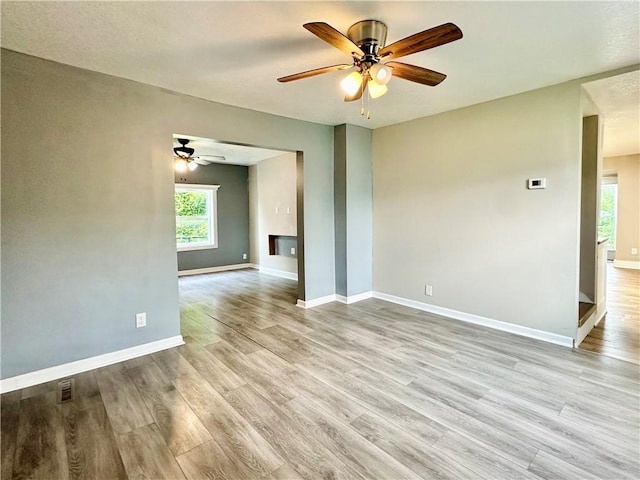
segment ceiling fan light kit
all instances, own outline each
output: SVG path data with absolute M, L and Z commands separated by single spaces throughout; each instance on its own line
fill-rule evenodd
M 182 173 L 189 171 L 193 171 L 200 165 L 206 166 L 215 163 L 226 163 L 226 157 L 221 155 L 202 155 L 194 156 L 195 149 L 191 147 L 187 147 L 191 139 L 183 138 L 175 138 L 176 141 L 181 145 L 173 148 L 174 156 L 174 167 L 177 172 Z
M 175 138 L 181 146 L 172 148 L 175 159 L 173 165 L 176 171 L 176 172 L 183 173 L 188 170 L 192 173 L 198 167 L 198 163 L 196 161 L 199 157 L 194 157 L 195 149 L 187 146 L 189 143 L 189 138 Z
M 186 172 L 187 170 L 192 171 L 196 169 L 198 165 L 195 163 L 195 159 L 192 157 L 195 151 L 192 147 L 187 147 L 190 139 L 179 138 L 176 139 L 181 146 L 173 148 L 175 158 L 174 163 L 174 167 L 177 172 L 182 173 Z
M 349 102 L 362 99 L 361 115 L 364 115 L 364 100 L 363 95 L 366 89 L 369 98 L 378 98 L 387 92 L 387 85 L 392 76 L 429 86 L 436 86 L 446 78 L 445 74 L 417 66 L 389 60 L 405 56 L 439 46 L 462 38 L 462 32 L 454 23 L 448 23 L 417 33 L 386 46 L 387 26 L 379 20 L 362 20 L 349 27 L 346 36 L 326 23 L 322 22 L 305 23 L 303 27 L 326 42 L 352 57 L 352 64 L 340 64 L 311 70 L 278 78 L 279 82 L 288 82 L 335 71 L 356 68 L 341 81 L 341 86 L 346 94 L 344 101 Z

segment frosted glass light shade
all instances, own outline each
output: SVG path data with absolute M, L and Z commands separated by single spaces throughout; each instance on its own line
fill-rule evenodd
M 375 82 L 379 84 L 384 85 L 388 83 L 392 76 L 392 68 L 382 64 L 378 63 L 369 68 L 369 73 L 371 77 Z
M 351 73 L 341 81 L 341 86 L 344 91 L 347 95 L 352 96 L 356 94 L 361 87 L 363 79 L 361 73 L 356 71 Z
M 377 83 L 373 80 L 369 80 L 368 85 L 369 93 L 371 97 L 372 98 L 376 98 L 380 97 L 386 93 L 388 89 L 387 89 L 386 85 Z
M 186 172 L 188 167 L 187 162 L 185 159 L 181 158 L 177 158 L 174 163 L 174 167 L 176 171 L 181 173 Z

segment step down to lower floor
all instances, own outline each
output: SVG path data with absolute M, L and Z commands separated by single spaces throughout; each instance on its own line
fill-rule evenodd
M 582 326 L 586 322 L 596 309 L 596 305 L 592 303 L 579 302 L 578 313 L 578 327 Z

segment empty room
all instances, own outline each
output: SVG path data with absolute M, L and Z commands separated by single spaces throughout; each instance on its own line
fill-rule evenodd
M 640 475 L 640 6 L 637 1 L 548 2 L 436 1 L 237 1 L 97 2 L 1 1 L 1 152 L 0 471 L 2 479 L 429 479 L 638 479 Z

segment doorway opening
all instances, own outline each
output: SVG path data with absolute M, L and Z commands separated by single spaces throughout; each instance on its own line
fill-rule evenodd
M 583 84 L 586 93 L 584 100 L 592 109 L 589 114 L 599 116 L 602 120 L 600 158 L 602 165 L 596 178 L 599 182 L 596 192 L 600 199 L 597 205 L 599 215 L 597 233 L 598 243 L 603 242 L 607 247 L 598 259 L 598 266 L 603 259 L 602 271 L 607 274 L 597 286 L 598 298 L 606 298 L 605 314 L 600 322 L 595 324 L 579 347 L 635 363 L 640 363 L 640 256 L 640 139 L 637 134 L 639 127 L 638 123 L 640 71 L 633 70 L 628 72 L 596 80 Z
M 178 275 L 184 276 L 250 268 L 257 269 L 262 273 L 289 279 L 298 282 L 298 299 L 304 299 L 304 262 L 302 153 L 235 143 L 183 134 L 173 134 L 174 149 L 175 181 L 176 235 Z M 273 251 L 274 237 L 279 248 Z M 186 155 L 180 148 L 186 146 Z

